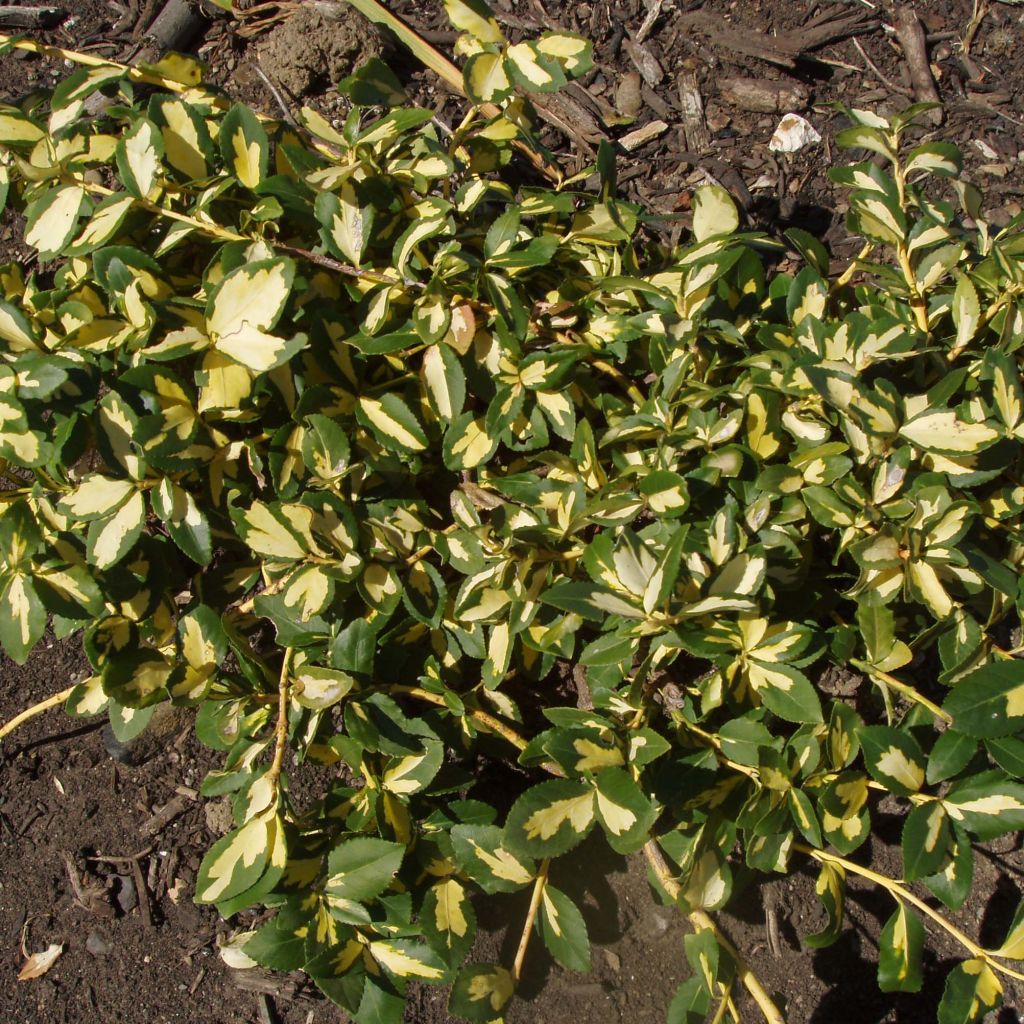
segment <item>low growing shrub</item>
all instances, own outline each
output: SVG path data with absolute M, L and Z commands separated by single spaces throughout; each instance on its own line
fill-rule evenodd
M 1019 628 L 1024 417 L 1024 234 L 990 227 L 949 143 L 914 144 L 916 108 L 890 120 L 857 110 L 838 142 L 870 156 L 832 174 L 848 191 L 850 229 L 867 240 L 861 257 L 836 278 L 821 243 L 797 228 L 780 240 L 744 229 L 727 192 L 713 185 L 694 192 L 692 236 L 675 252 L 644 238 L 645 211 L 616 197 L 613 159 L 602 149 L 597 193 L 577 179 L 516 186 L 515 146 L 535 150 L 523 100 L 508 94 L 497 117 L 474 108 L 450 138 L 403 99 L 380 65 L 345 83 L 356 103 L 340 129 L 305 109 L 297 125 L 262 117 L 201 82 L 196 64 L 177 58 L 155 67 L 83 66 L 47 96 L 0 108 L 0 193 L 39 258 L 0 267 L 1 643 L 21 663 L 51 623 L 61 637 L 80 630 L 94 673 L 67 697 L 72 715 L 106 714 L 122 740 L 138 734 L 161 701 L 194 708 L 197 736 L 224 756 L 202 792 L 232 796 L 236 826 L 204 858 L 195 895 L 227 917 L 257 905 L 277 912 L 237 945 L 258 964 L 304 971 L 359 1023 L 400 1021 L 408 980 L 451 983 L 451 1012 L 474 1022 L 502 1018 L 534 930 L 558 963 L 585 970 L 591 957 L 581 910 L 549 880 L 549 866 L 596 829 L 618 854 L 647 853 L 656 893 L 692 917 L 684 952 L 695 970 L 668 1011 L 671 1022 L 734 1018 L 733 990 L 745 985 L 772 1022 L 780 1012 L 710 918 L 753 873 L 784 873 L 814 861 L 829 925 L 804 943 L 822 947 L 840 934 L 846 876 L 871 878 L 893 897 L 878 956 L 883 991 L 919 989 L 924 924 L 945 926 L 966 952 L 946 981 L 942 1024 L 980 1019 L 1024 954 L 1024 911 L 995 951 L 953 929 L 926 894 L 955 909 L 971 895 L 972 844 L 1024 828 L 1024 668 Z M 531 887 L 533 896 L 515 964 L 464 964 L 475 939 L 474 899 Z M 857 858 L 882 798 L 902 816 L 903 878 L 880 877 Z M 534 44 L 541 66 L 573 72 L 587 50 L 564 36 Z M 482 800 L 481 778 L 491 762 L 519 761 L 521 790 Z M 288 780 L 317 765 L 324 792 L 312 807 L 292 803 Z M 504 68 L 502 42 L 485 40 L 474 67 Z M 84 102 L 99 89 L 113 100 L 96 116 Z

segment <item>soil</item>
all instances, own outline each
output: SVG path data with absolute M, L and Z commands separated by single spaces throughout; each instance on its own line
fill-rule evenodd
M 346 1019 L 302 979 L 231 971 L 217 955 L 217 941 L 233 929 L 191 900 L 196 868 L 224 824 L 194 794 L 215 759 L 197 744 L 187 722 L 174 721 L 161 742 L 114 761 L 99 724 L 70 722 L 54 712 L 32 721 L 5 742 L 0 763 L 0 999 L 11 1024 L 168 1024 L 172 1022 L 326 1024 Z M 777 233 L 794 224 L 821 236 L 840 259 L 859 246 L 844 230 L 842 202 L 826 177 L 844 119 L 831 103 L 892 112 L 909 104 L 913 87 L 888 0 L 844 4 L 777 0 L 642 3 L 638 0 L 494 0 L 499 20 L 510 37 L 560 25 L 594 39 L 596 68 L 575 91 L 569 136 L 551 127 L 543 141 L 570 165 L 585 166 L 599 134 L 616 140 L 648 126 L 653 140 L 619 154 L 620 187 L 660 215 L 647 229 L 671 240 L 683 229 L 693 187 L 711 178 L 731 190 L 752 226 Z M 880 892 L 851 881 L 846 930 L 835 947 L 811 953 L 798 940 L 823 923 L 812 874 L 804 872 L 743 890 L 719 921 L 795 1024 L 934 1021 L 944 973 L 960 953 L 944 935 L 931 933 L 924 992 L 911 996 L 881 994 L 874 980 L 874 945 L 893 906 Z M 681 917 L 653 901 L 642 860 L 615 857 L 595 841 L 556 863 L 554 882 L 580 900 L 594 945 L 594 970 L 587 976 L 561 970 L 535 943 L 509 1024 L 559 1024 L 575 1018 L 650 1024 L 662 1020 L 677 984 L 687 976 Z M 944 106 L 945 123 L 934 133 L 963 147 L 969 178 L 985 191 L 987 217 L 998 226 L 1020 212 L 1024 194 L 1024 7 L 967 0 L 919 1 L 915 7 L 928 35 L 930 68 Z M 450 126 L 462 118 L 458 99 L 343 5 L 329 21 L 309 8 L 261 6 L 238 22 L 211 15 L 192 44 L 232 95 L 264 109 L 307 102 L 333 118 L 346 109 L 332 84 L 350 71 L 354 58 L 383 52 L 413 98 Z M 41 35 L 46 41 L 118 59 L 132 59 L 160 3 L 75 0 L 61 25 Z M 952 920 L 989 945 L 998 942 L 1023 894 L 1024 854 L 1015 837 L 978 850 L 974 898 Z M 23 669 L 0 657 L 0 722 L 88 672 L 74 638 L 46 641 Z M 481 902 L 477 959 L 511 962 L 527 897 Z M 70 69 L 61 61 L 16 52 L 0 58 L 0 99 L 14 98 L 58 81 Z M 438 0 L 397 0 L 387 5 L 447 53 L 455 39 Z M 824 15 L 863 15 L 857 33 L 793 55 L 777 49 Z M 773 153 L 767 145 L 783 113 L 805 115 L 823 141 L 794 153 Z M 448 1023 L 445 992 L 422 986 L 409 998 L 408 1024 Z M 24 949 L 38 953 L 54 942 L 64 948 L 45 977 L 17 983 Z M 900 873 L 896 827 L 861 853 L 877 870 Z M 26 259 L 16 222 L 0 221 L 0 259 Z M 1008 988 L 998 1024 L 1020 1022 L 1024 990 Z M 702 97 L 704 124 L 684 124 L 682 86 Z M 172 800 L 180 813 L 148 833 L 144 825 Z M 644 41 L 637 39 L 649 10 L 661 9 Z M 781 941 L 773 952 L 768 919 L 773 916 Z M 728 80 L 755 79 L 751 89 Z

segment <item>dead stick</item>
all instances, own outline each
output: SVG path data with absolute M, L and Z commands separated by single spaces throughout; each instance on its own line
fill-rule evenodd
M 30 28 L 35 29 L 52 27 L 64 19 L 67 13 L 63 9 L 54 7 L 2 7 L 0 11 L 0 28 Z
M 137 891 L 139 911 L 145 927 L 149 928 L 153 927 L 153 922 L 150 904 L 150 895 L 143 876 L 139 859 L 135 859 L 130 863 Z
M 895 31 L 906 58 L 915 95 L 919 101 L 941 103 L 930 68 L 924 30 L 914 10 L 904 5 L 896 9 Z M 926 119 L 935 126 L 942 124 L 943 116 L 941 109 L 934 109 L 925 114 Z

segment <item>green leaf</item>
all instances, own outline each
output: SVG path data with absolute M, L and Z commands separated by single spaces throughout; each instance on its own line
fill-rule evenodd
M 538 784 L 525 791 L 515 802 L 509 812 L 504 833 L 504 843 L 513 854 L 535 857 L 555 857 L 563 854 L 581 842 L 589 832 L 595 821 L 595 791 L 585 783 L 557 779 Z M 622 833 L 614 830 L 613 835 L 625 834 L 632 837 L 632 828 L 640 817 L 627 808 L 623 813 L 630 815 L 631 820 Z M 613 825 L 616 830 L 624 824 L 624 818 L 614 816 L 619 805 L 612 803 Z
M 514 979 L 508 969 L 496 964 L 470 964 L 461 970 L 452 987 L 449 1000 L 449 1012 L 476 1024 L 490 1024 L 502 1018 L 504 1009 L 510 1001 L 515 989 Z
M 943 710 L 952 715 L 957 732 L 976 738 L 992 739 L 1010 736 L 1024 729 L 1024 661 L 1018 660 L 991 661 L 959 680 L 943 705 Z
M 264 181 L 267 175 L 269 159 L 269 141 L 266 133 L 256 116 L 248 107 L 235 102 L 222 120 L 218 137 L 218 143 L 227 169 L 245 188 L 254 189 Z
M 924 928 L 919 917 L 901 901 L 897 909 L 884 926 L 879 937 L 878 985 L 882 992 L 904 991 L 919 992 L 923 981 L 921 960 L 924 941 Z
M 639 850 L 649 838 L 651 828 L 658 815 L 657 809 L 625 769 L 607 768 L 597 773 L 594 810 L 605 832 L 609 845 L 619 854 L 627 854 Z
M 47 613 L 31 576 L 16 571 L 3 580 L 0 592 L 0 642 L 10 658 L 18 664 L 25 664 L 32 650 L 45 631 L 47 620 Z
M 450 830 L 455 856 L 460 867 L 487 893 L 514 892 L 531 883 L 535 875 L 535 864 L 531 858 L 512 854 L 503 846 L 504 838 L 502 830 L 495 825 L 457 825 Z
M 962 906 L 970 892 L 973 876 L 973 853 L 971 843 L 960 826 L 953 825 L 954 844 L 951 858 L 940 871 L 923 879 L 924 884 L 948 907 L 955 910 Z
M 545 945 L 556 961 L 568 970 L 589 971 L 591 963 L 590 943 L 585 921 L 579 909 L 567 895 L 549 883 L 543 889 L 539 914 L 540 929 Z
M 710 1011 L 712 996 L 701 977 L 690 977 L 677 988 L 668 1010 L 667 1024 L 704 1024 Z
M 472 946 L 476 933 L 476 917 L 468 894 L 463 884 L 452 877 L 436 882 L 428 891 L 421 908 L 419 919 L 425 937 L 431 946 L 442 958 L 449 967 L 454 967 L 462 962 Z
M 902 848 L 905 878 L 909 881 L 914 881 L 936 873 L 946 862 L 953 845 L 953 835 L 948 815 L 941 802 L 934 801 L 915 806 L 906 817 L 902 834 Z
M 989 840 L 1012 831 L 1024 828 L 1024 785 L 1009 781 L 1000 771 L 982 773 L 954 784 L 943 798 L 943 804 L 951 819 L 981 840 Z
M 804 937 L 803 942 L 812 948 L 824 948 L 836 942 L 842 931 L 843 914 L 845 894 L 845 872 L 841 866 L 823 861 L 816 884 L 816 891 L 824 906 L 828 917 L 827 925 L 823 930 Z
M 948 976 L 938 1011 L 938 1024 L 974 1024 L 979 1021 L 991 1010 L 998 1008 L 1002 1002 L 1002 985 L 998 977 L 982 959 L 970 959 L 954 967 Z
M 1018 961 L 1024 961 L 1024 902 L 1021 902 L 1007 931 L 1004 941 L 1000 947 L 993 951 L 999 956 Z
M 210 528 L 206 515 L 200 510 L 194 496 L 167 477 L 150 493 L 154 513 L 164 522 L 173 541 L 191 559 L 201 565 L 209 564 L 212 557 L 212 542 Z
M 257 815 L 239 829 L 234 830 L 213 845 L 202 861 L 197 878 L 195 900 L 199 903 L 213 903 L 223 901 L 248 889 L 257 882 L 265 870 L 270 854 L 270 826 L 273 818 Z
M 737 230 L 739 223 L 739 216 L 735 204 L 727 191 L 719 185 L 707 185 L 694 190 L 692 198 L 694 238 L 699 242 L 712 238 L 729 235 Z
M 885 726 L 867 726 L 860 729 L 860 741 L 866 767 L 873 777 L 891 791 L 903 796 L 908 796 L 920 790 L 925 780 L 926 758 L 918 743 L 907 733 Z
M 390 887 L 404 859 L 406 850 L 404 845 L 371 837 L 349 837 L 341 840 L 329 853 L 325 892 L 336 899 L 357 902 L 367 902 L 376 898 Z
M 389 450 L 410 454 L 425 450 L 428 445 L 428 438 L 420 422 L 404 401 L 395 394 L 388 392 L 379 398 L 361 397 L 356 408 L 356 414 L 361 424 L 371 430 L 382 446 Z
M 785 721 L 815 724 L 823 721 L 820 699 L 812 684 L 801 671 L 790 665 L 780 662 L 765 662 L 751 659 L 748 665 L 748 675 L 751 683 L 766 707 Z
M 146 520 L 146 504 L 142 492 L 134 491 L 116 513 L 106 518 L 93 520 L 90 524 L 87 537 L 87 552 L 90 563 L 98 569 L 107 569 L 121 561 L 133 547 L 141 534 Z

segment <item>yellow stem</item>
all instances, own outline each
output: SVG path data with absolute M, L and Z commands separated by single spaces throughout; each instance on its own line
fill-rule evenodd
M 69 698 L 76 686 L 72 685 L 21 712 L 0 728 L 0 740 L 1 740 L 27 721 L 51 708 L 63 703 Z
M 0 33 L 0 46 L 10 43 L 15 48 L 35 53 L 53 59 L 58 59 L 90 67 L 112 67 L 121 70 L 133 81 L 157 86 L 168 91 L 179 93 L 186 91 L 189 87 L 166 77 L 108 59 L 60 47 L 44 44 L 32 39 L 24 38 L 13 40 L 11 36 Z M 217 104 L 224 107 L 229 105 L 228 100 L 216 99 Z
M 611 364 L 601 358 L 588 362 L 592 368 L 604 374 L 617 382 L 637 405 L 643 405 L 645 397 L 641 391 L 626 378 L 624 374 Z
M 875 244 L 869 242 L 865 244 L 857 255 L 849 264 L 840 276 L 833 281 L 829 289 L 830 294 L 847 284 L 856 272 L 860 263 L 869 256 Z
M 786 1024 L 785 1019 L 767 991 L 736 948 L 722 932 L 712 918 L 704 910 L 696 910 L 689 913 L 688 918 L 696 929 L 711 931 L 719 945 L 735 962 L 737 976 L 757 1004 L 767 1024 Z M 677 901 L 681 894 L 681 887 L 672 875 L 656 841 L 652 839 L 645 844 L 644 853 L 657 879 L 672 900 Z
M 523 965 L 536 918 L 539 911 L 541 902 L 547 883 L 550 864 L 550 859 L 545 859 L 541 862 L 535 882 L 531 899 L 514 962 L 512 973 L 513 982 L 518 985 L 521 977 Z
M 914 688 L 888 673 L 865 663 L 854 660 L 850 662 L 856 667 L 864 671 L 873 678 L 896 690 L 914 702 L 923 706 L 945 722 L 951 724 L 953 720 L 950 714 L 921 694 Z
M 271 783 L 275 785 L 281 773 L 288 737 L 288 708 L 290 697 L 290 684 L 289 675 L 293 652 L 293 648 L 289 647 L 285 649 L 279 680 L 278 693 L 278 716 L 275 731 L 275 746 L 273 759 L 267 774 Z
M 526 748 L 528 741 L 513 729 L 494 716 L 482 710 L 466 707 L 465 714 L 486 729 L 500 736 L 521 751 Z M 404 694 L 442 707 L 448 707 L 442 696 L 422 688 L 409 686 L 392 686 L 388 692 Z M 555 762 L 545 762 L 540 766 L 553 776 L 564 778 L 566 773 Z
M 858 875 L 885 889 L 896 899 L 909 903 L 937 924 L 975 957 L 984 961 L 995 970 L 1014 979 L 1024 981 L 1024 974 L 1007 967 L 994 958 L 994 954 L 980 946 L 910 890 L 904 882 L 888 877 L 838 855 L 799 843 L 794 843 L 794 849 L 823 863 L 831 863 L 841 867 L 847 872 Z

